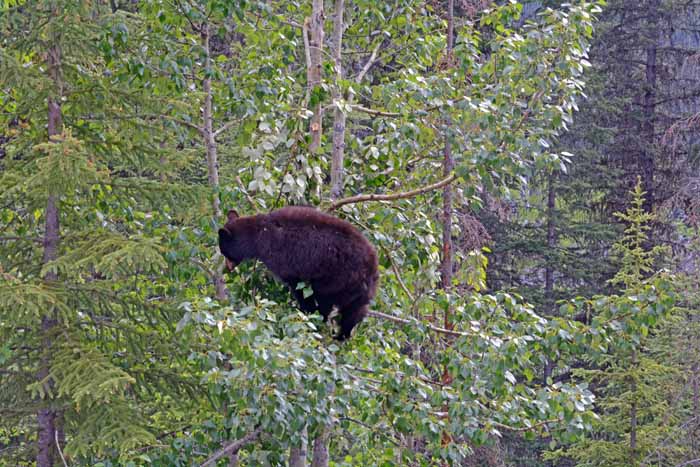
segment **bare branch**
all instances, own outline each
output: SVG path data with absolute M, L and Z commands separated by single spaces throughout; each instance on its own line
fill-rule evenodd
M 218 129 L 213 132 L 213 137 L 215 138 L 219 136 L 222 133 L 226 131 L 236 124 L 240 123 L 240 120 L 232 120 L 223 125 Z
M 378 52 L 383 42 L 379 42 L 375 47 L 369 59 L 355 79 L 355 81 L 358 85 L 364 78 L 364 77 L 377 60 Z
M 452 174 L 440 181 L 424 187 L 410 191 L 384 195 L 380 194 L 358 195 L 342 199 L 332 203 L 326 211 L 332 211 L 344 205 L 370 201 L 391 201 L 399 199 L 404 199 L 414 197 L 421 194 L 441 188 L 449 184 L 456 179 L 456 174 Z
M 390 321 L 405 325 L 415 325 L 417 322 L 417 320 L 405 319 L 375 311 L 369 311 L 368 315 L 376 318 Z M 425 326 L 431 330 L 435 332 L 452 336 L 459 337 L 467 337 L 473 335 L 465 332 L 456 331 L 438 327 L 429 324 Z
M 243 192 L 247 199 L 253 209 L 256 209 L 256 204 L 254 200 L 247 191 L 243 182 L 240 177 L 241 176 L 236 176 L 235 178 L 242 192 Z
M 311 59 L 309 37 L 308 28 L 309 22 L 309 18 L 305 18 L 302 27 L 302 32 L 304 47 L 307 70 L 310 70 L 311 66 Z M 302 108 L 306 109 L 310 100 L 310 95 L 311 89 L 307 82 L 306 92 Z
M 413 295 L 407 287 L 403 280 L 399 270 L 391 255 L 391 252 L 384 245 L 380 244 L 380 247 L 383 251 L 386 257 L 389 261 L 391 265 L 392 269 L 399 284 L 402 289 L 411 302 L 414 303 L 415 299 Z
M 220 450 L 203 462 L 200 467 L 207 467 L 213 465 L 215 465 L 217 460 L 224 456 L 237 453 L 239 450 L 247 444 L 253 441 L 259 436 L 262 431 L 262 427 L 259 427 L 242 438 L 229 443 Z
M 398 117 L 403 114 L 396 112 L 390 112 L 377 110 L 368 108 L 358 104 L 351 104 L 352 110 L 363 112 L 372 115 L 379 116 L 394 117 Z

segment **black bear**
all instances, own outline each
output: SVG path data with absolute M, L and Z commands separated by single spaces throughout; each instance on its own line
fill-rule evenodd
M 374 248 L 356 227 L 345 221 L 310 207 L 286 207 L 267 214 L 241 217 L 232 209 L 228 214 L 228 222 L 219 231 L 219 246 L 230 270 L 246 259 L 256 258 L 263 262 L 274 274 L 290 287 L 302 310 L 307 313 L 319 311 L 326 321 L 335 305 L 340 315 L 340 331 L 335 337 L 340 340 L 348 339 L 353 328 L 367 315 L 369 301 L 374 297 L 378 281 L 377 255 Z M 298 282 L 304 282 L 312 288 L 314 294 L 305 298 L 302 290 L 297 290 Z

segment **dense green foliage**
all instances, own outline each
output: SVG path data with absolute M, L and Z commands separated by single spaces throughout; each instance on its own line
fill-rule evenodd
M 589 63 L 589 49 L 601 50 L 623 2 L 612 2 L 606 14 L 600 1 L 548 2 L 425 2 L 416 0 L 332 2 L 194 0 L 174 1 L 0 0 L 0 466 L 11 465 L 377 465 L 529 465 L 519 451 L 550 465 L 674 465 L 697 457 L 698 384 L 697 267 L 677 267 L 697 259 L 698 245 L 691 179 L 664 187 L 685 196 L 665 205 L 648 162 L 660 154 L 647 112 L 620 130 L 599 127 L 624 113 L 625 91 L 606 102 L 601 93 L 620 70 Z M 313 204 L 360 227 L 379 252 L 381 284 L 370 315 L 345 344 L 332 341 L 332 324 L 299 312 L 285 289 L 258 264 L 246 263 L 225 277 L 215 235 L 230 207 L 248 215 L 289 204 Z M 600 169 L 603 155 L 621 148 L 621 134 L 635 129 L 642 142 L 629 150 L 643 162 Z M 676 145 L 690 144 L 689 120 L 674 128 Z M 633 21 L 648 49 L 654 21 Z M 357 194 L 395 194 L 384 201 L 337 199 Z M 452 219 L 453 251 L 441 236 L 445 218 Z M 659 248 L 661 238 L 684 244 L 680 251 Z M 587 77 L 593 96 L 579 114 Z M 654 8 L 673 19 L 679 10 L 655 3 Z M 440 283 L 446 260 L 453 275 L 449 284 Z

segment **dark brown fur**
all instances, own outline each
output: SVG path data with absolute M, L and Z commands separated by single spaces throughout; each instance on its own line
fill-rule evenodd
M 352 330 L 367 314 L 369 301 L 375 296 L 378 279 L 376 250 L 358 230 L 348 222 L 308 207 L 286 207 L 270 213 L 240 218 L 235 211 L 229 211 L 229 219 L 224 228 L 219 230 L 219 244 L 222 253 L 234 266 L 247 259 L 257 258 L 290 287 L 304 312 L 319 311 L 326 320 L 335 305 L 340 313 L 340 332 L 336 337 L 341 340 L 348 338 Z M 296 290 L 297 284 L 302 281 L 311 286 L 313 295 L 305 299 L 301 290 Z

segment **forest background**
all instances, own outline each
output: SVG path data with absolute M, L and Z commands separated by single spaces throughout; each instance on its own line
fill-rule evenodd
M 154 465 L 427 466 L 700 466 L 700 236 L 700 140 L 700 3 L 690 0 L 531 1 L 451 0 L 263 0 L 0 0 L 0 466 Z M 347 343 L 333 342 L 330 326 L 297 310 L 288 292 L 259 265 L 248 263 L 226 276 L 215 236 L 229 207 L 250 215 L 290 204 L 310 204 L 349 220 L 361 229 L 379 252 L 381 283 L 371 314 Z

